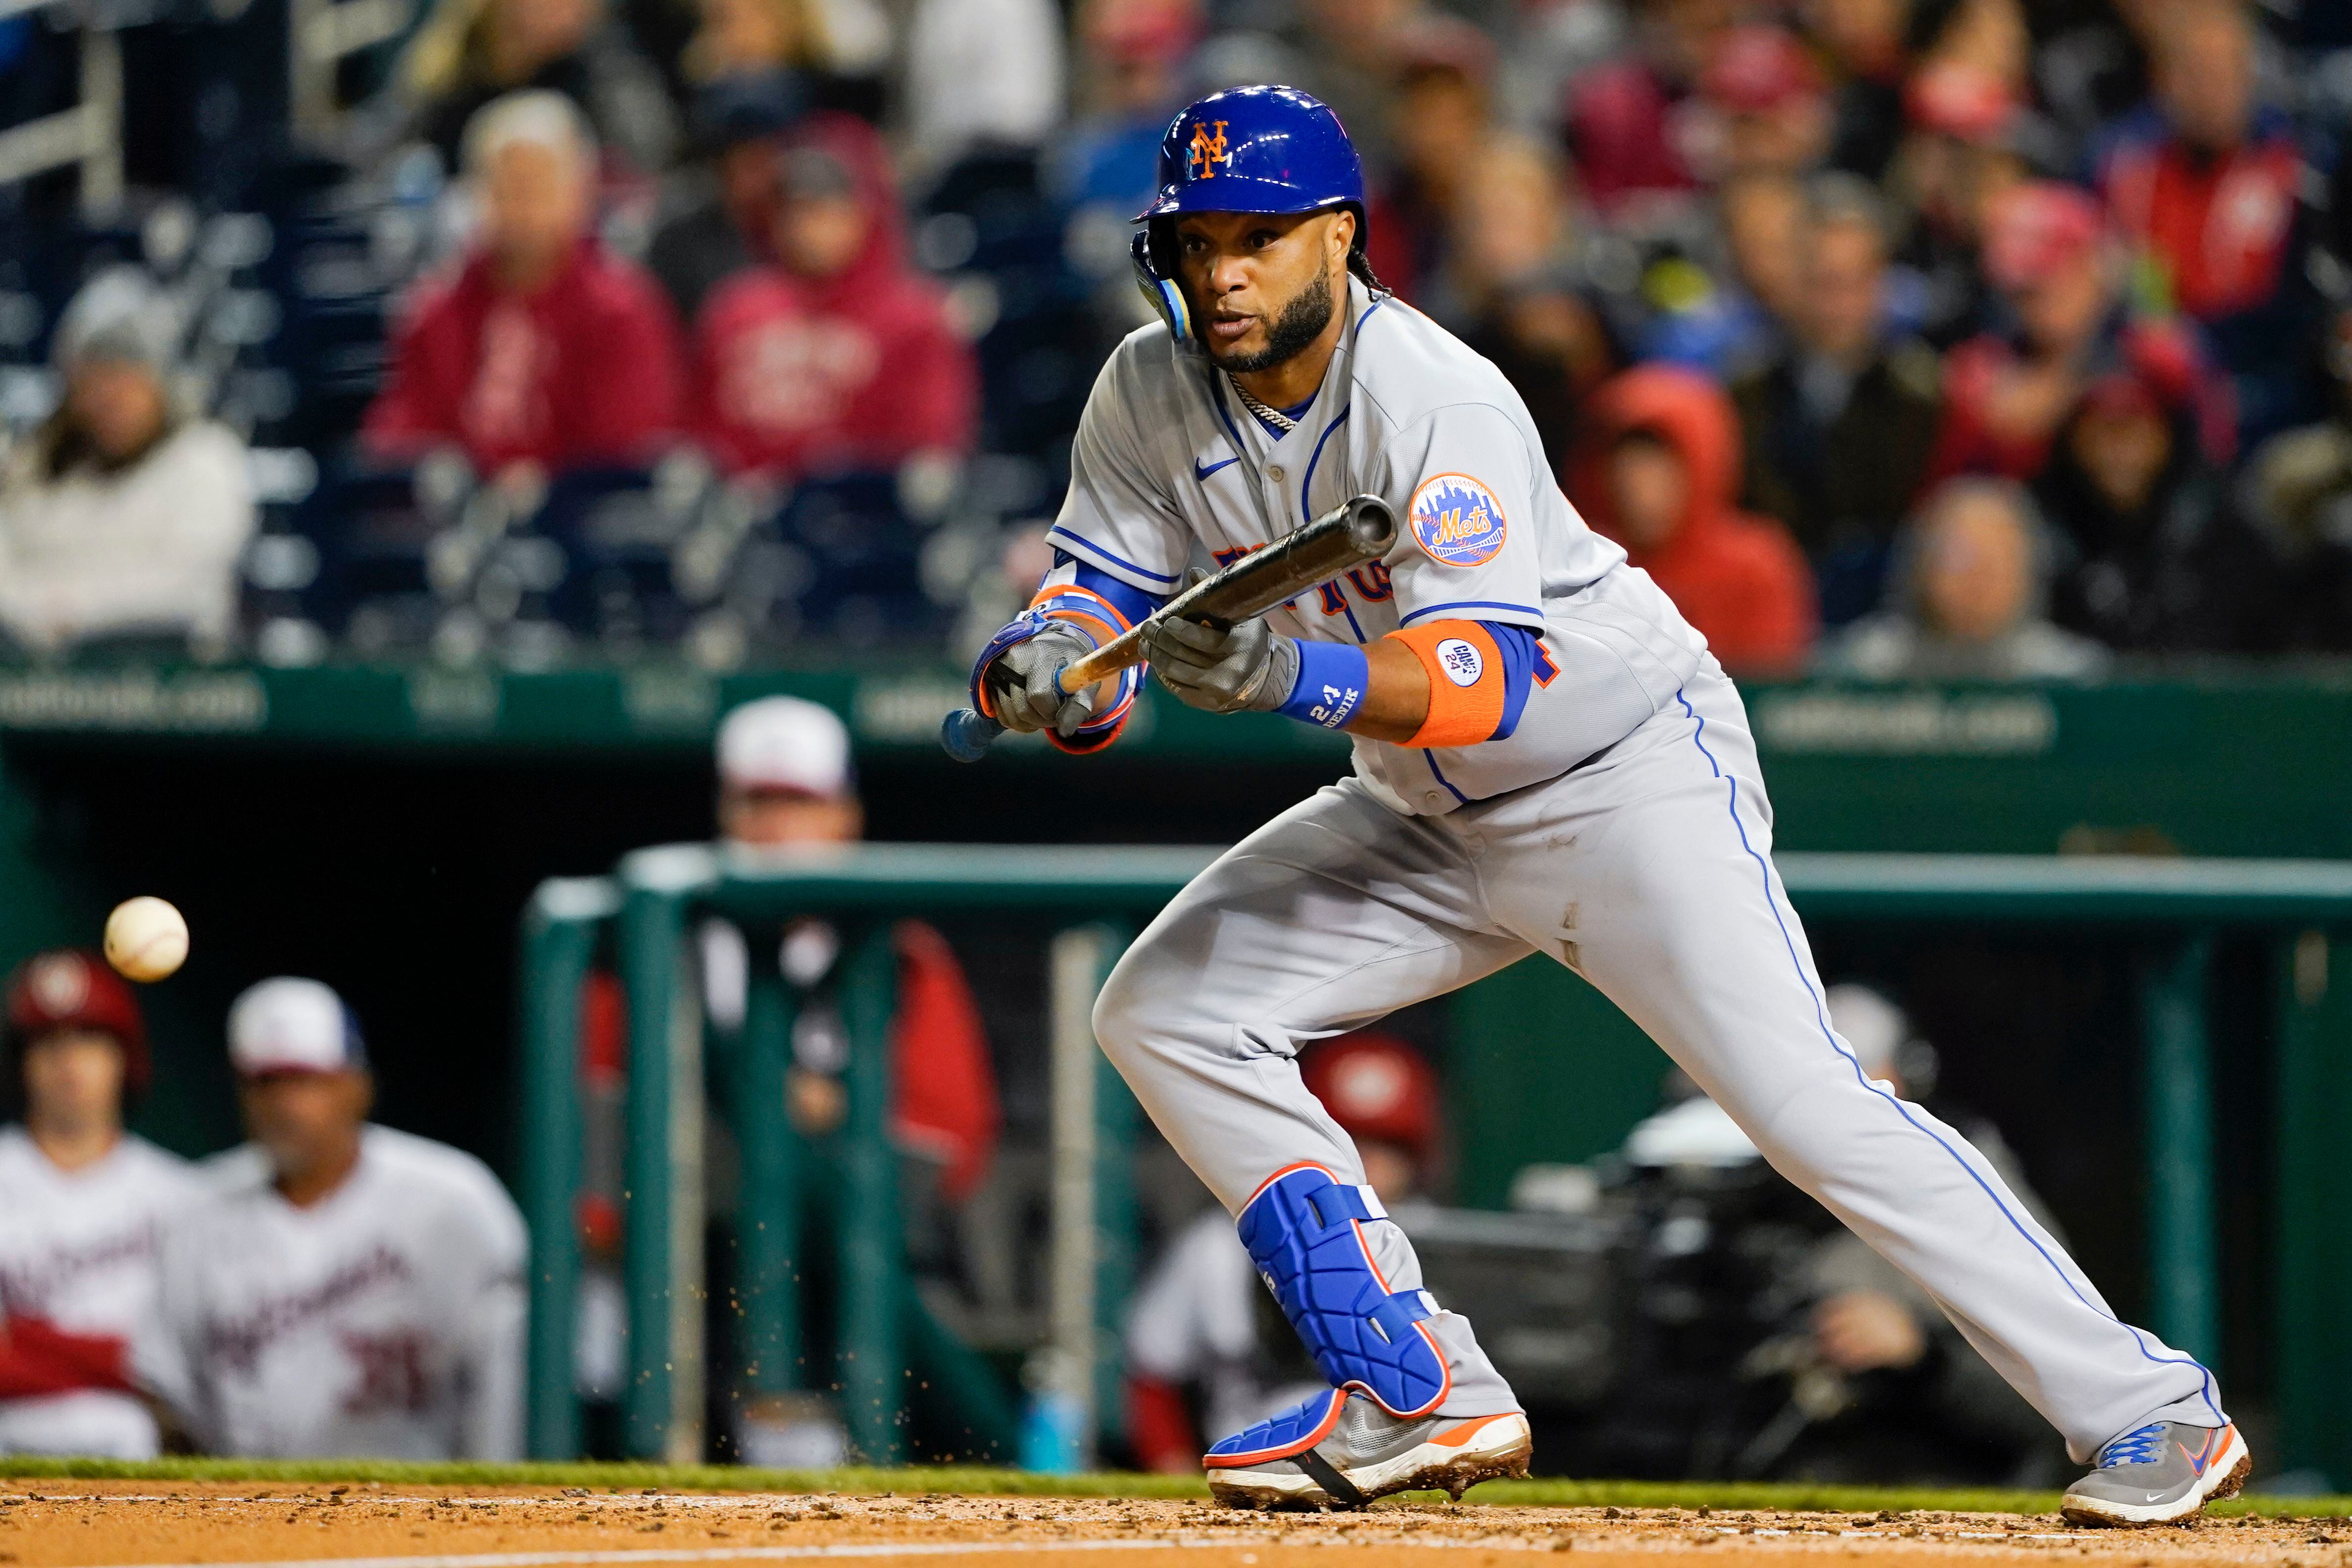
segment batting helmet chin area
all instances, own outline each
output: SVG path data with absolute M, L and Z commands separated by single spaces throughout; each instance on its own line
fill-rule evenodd
M 1366 237 L 1366 201 L 1360 161 L 1339 119 L 1329 108 L 1303 90 L 1283 86 L 1250 86 L 1216 92 L 1192 104 L 1172 120 L 1159 149 L 1157 196 L 1136 219 L 1145 226 L 1131 244 L 1139 287 L 1180 342 L 1190 337 L 1189 309 L 1178 286 L 1172 220 L 1183 213 L 1213 212 L 1294 214 L 1348 207 L 1358 219 L 1349 265 L 1370 284 L 1373 282 L 1362 258 Z

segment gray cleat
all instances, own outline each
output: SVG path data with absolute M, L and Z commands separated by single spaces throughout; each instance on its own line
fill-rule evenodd
M 1243 1508 L 1355 1508 L 1379 1497 L 1403 1490 L 1444 1490 L 1458 1500 L 1465 1489 L 1490 1477 L 1525 1477 L 1532 1446 L 1528 1422 L 1520 1412 L 1466 1417 L 1399 1418 L 1360 1395 L 1332 1389 L 1297 1409 L 1219 1444 L 1205 1458 L 1212 1494 L 1221 1504 Z
M 2121 1525 L 2181 1522 L 2194 1517 L 2208 1501 L 2235 1495 L 2252 1468 L 2249 1449 L 2234 1425 L 2216 1428 L 2159 1421 L 2135 1429 L 2110 1441 L 2098 1453 L 2095 1469 L 2074 1483 L 2063 1499 L 2062 1511 L 2066 1520 L 2080 1524 Z

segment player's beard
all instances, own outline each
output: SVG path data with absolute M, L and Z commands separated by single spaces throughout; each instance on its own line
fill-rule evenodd
M 1250 374 L 1275 368 L 1298 356 L 1322 334 L 1332 318 L 1335 303 L 1328 274 L 1318 270 L 1313 281 L 1293 297 L 1268 325 L 1266 347 L 1253 353 L 1220 357 L 1212 349 L 1211 357 L 1219 368 L 1232 374 Z

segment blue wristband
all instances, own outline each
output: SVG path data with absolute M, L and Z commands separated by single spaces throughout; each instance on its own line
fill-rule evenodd
M 1300 640 L 1297 643 L 1300 664 L 1290 696 L 1275 711 L 1327 729 L 1339 729 L 1358 714 L 1369 686 L 1369 660 L 1362 647 L 1357 644 Z

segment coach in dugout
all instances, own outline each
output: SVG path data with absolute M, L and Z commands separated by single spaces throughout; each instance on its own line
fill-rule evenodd
M 1002 1124 L 998 1085 L 982 1019 L 961 964 L 941 932 L 911 918 L 890 928 L 898 980 L 887 1044 L 890 1063 L 889 1137 L 902 1156 L 900 1195 L 910 1265 L 920 1277 L 950 1280 L 969 1271 L 963 1207 L 989 1176 Z M 777 695 L 741 705 L 727 714 L 717 741 L 719 838 L 738 850 L 782 855 L 824 851 L 864 838 L 864 821 L 846 727 L 831 709 L 802 699 Z M 714 918 L 698 931 L 707 1015 L 718 1030 L 730 1034 L 742 1028 L 753 966 L 782 977 L 794 1001 L 784 1108 L 794 1130 L 816 1145 L 815 1180 L 848 1112 L 849 1040 L 838 996 L 845 965 L 842 935 L 829 922 L 794 920 L 777 940 L 753 946 L 742 927 Z M 779 1410 L 772 1401 L 755 1400 L 741 1411 L 735 1436 L 740 1455 L 749 1463 L 803 1468 L 841 1462 L 846 1436 L 829 1413 Z M 820 1227 L 829 1222 L 830 1207 L 819 1187 L 812 1216 Z
M 201 1447 L 210 1452 L 255 1456 L 509 1459 L 520 1457 L 526 1236 L 520 1212 L 485 1165 L 461 1151 L 367 1122 L 373 1085 L 357 1023 L 336 993 L 317 980 L 281 977 L 263 981 L 238 997 L 228 1016 L 229 1051 L 250 1142 L 207 1166 L 217 1189 L 172 1230 L 163 1248 L 163 1302 L 168 1334 L 157 1376 Z
M 5 1084 L 21 1094 L 21 1124 L 0 1129 L 0 1451 L 142 1459 L 159 1453 L 159 1425 L 145 1402 L 131 1391 L 130 1347 L 156 1330 L 156 1259 L 159 1233 L 168 1216 L 192 1200 L 196 1186 L 187 1165 L 122 1129 L 123 1104 L 147 1082 L 148 1059 L 142 1018 L 131 990 L 93 956 L 61 949 L 38 955 L 20 967 L 7 986 L 5 1030 Z
M 961 964 L 939 931 L 911 919 L 894 925 L 891 938 L 898 961 L 898 1007 L 891 1028 L 893 1139 L 936 1172 L 936 1186 L 950 1203 L 967 1199 L 988 1173 L 1000 1127 L 998 1087 L 981 1018 Z M 820 849 L 863 839 L 864 815 L 853 776 L 848 731 L 832 710 L 803 699 L 777 696 L 748 703 L 729 713 L 719 736 L 719 834 L 728 843 L 768 852 Z M 793 922 L 779 948 L 757 956 L 759 963 L 778 965 L 798 998 L 787 1104 L 795 1128 L 805 1136 L 824 1136 L 840 1128 L 846 1115 L 847 1038 L 835 998 L 841 947 L 837 932 L 826 922 Z M 751 956 L 740 927 L 712 920 L 699 933 L 709 1015 L 724 1030 L 741 1027 Z

